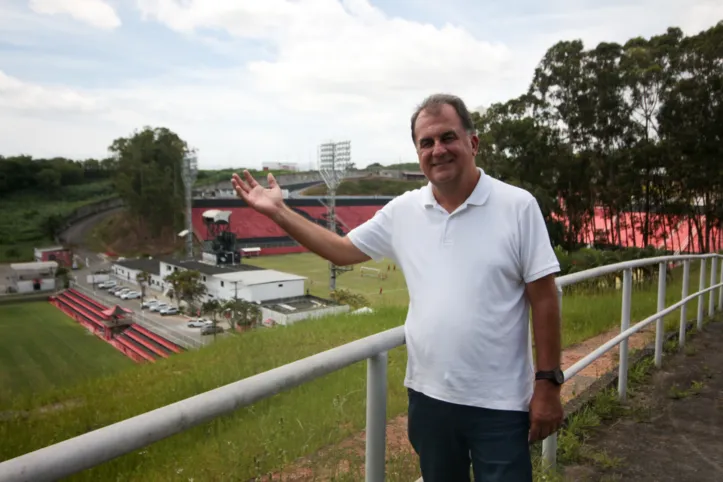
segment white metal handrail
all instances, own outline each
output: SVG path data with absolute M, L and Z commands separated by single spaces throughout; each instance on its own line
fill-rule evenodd
M 215 418 L 361 361 L 367 360 L 366 480 L 376 482 L 384 481 L 386 440 L 387 351 L 404 344 L 404 327 L 400 326 L 230 384 L 154 410 L 0 463 L 0 481 L 50 481 L 74 474 L 136 450 Z M 723 310 L 723 268 L 719 284 L 715 283 L 717 261 L 721 254 L 663 256 L 609 265 L 559 277 L 557 281 L 559 295 L 562 299 L 562 288 L 584 280 L 623 271 L 621 333 L 564 371 L 567 380 L 612 348 L 620 343 L 619 396 L 625 398 L 627 379 L 627 341 L 630 336 L 656 320 L 656 366 L 662 359 L 663 317 L 676 309 L 681 308 L 680 347 L 685 343 L 686 304 L 698 297 L 697 327 L 703 328 L 704 296 L 709 292 L 708 315 L 713 316 L 715 310 L 714 291 L 718 288 L 718 310 Z M 633 268 L 659 264 L 658 308 L 655 314 L 630 327 L 630 314 Z M 665 286 L 667 262 L 684 261 L 683 295 L 681 301 L 665 308 Z M 696 293 L 688 295 L 690 267 L 691 260 L 701 260 L 700 286 Z M 557 435 L 553 434 L 543 441 L 543 457 L 549 466 L 555 466 Z M 706 287 L 706 262 L 711 259 L 710 285 Z

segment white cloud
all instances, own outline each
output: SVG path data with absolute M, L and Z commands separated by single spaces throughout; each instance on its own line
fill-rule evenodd
M 42 82 L 0 72 L 0 140 L 5 154 L 24 152 L 75 157 L 102 156 L 112 140 L 145 125 L 169 127 L 198 149 L 202 166 L 257 166 L 263 161 L 282 159 L 307 163 L 319 142 L 331 139 L 351 139 L 354 160 L 359 164 L 415 160 L 408 124 L 413 107 L 427 94 L 443 90 L 463 96 L 471 109 L 516 96 L 526 91 L 536 65 L 547 48 L 560 39 L 582 38 L 588 48 L 602 40 L 623 42 L 633 36 L 663 33 L 669 25 L 679 25 L 691 34 L 708 27 L 723 16 L 722 5 L 712 0 L 639 0 L 634 3 L 611 2 L 600 8 L 597 3 L 556 0 L 534 5 L 541 14 L 513 13 L 496 6 L 497 16 L 486 17 L 483 5 L 475 0 L 456 0 L 452 6 L 430 3 L 425 6 L 428 17 L 443 19 L 437 26 L 388 15 L 364 0 L 136 0 L 141 17 L 147 22 L 143 30 L 166 28 L 229 58 L 226 68 L 208 67 L 197 56 L 189 59 L 184 71 L 169 71 L 164 75 L 133 82 L 121 76 L 112 84 L 93 88 L 70 82 L 60 85 L 49 76 Z M 93 0 L 32 0 L 36 12 L 69 14 L 104 29 L 121 24 L 111 6 Z M 263 48 L 264 56 L 254 58 L 238 47 L 248 40 Z M 445 12 L 465 13 L 469 8 L 477 8 L 464 19 L 444 17 Z M 69 73 L 72 66 L 57 62 L 54 67 Z M 145 59 L 142 50 L 138 50 L 138 62 Z M 127 67 L 141 69 L 146 65 L 138 63 Z M 62 53 L 72 57 L 72 49 Z
M 110 30 L 117 28 L 121 25 L 121 21 L 114 9 L 107 3 L 102 0 L 29 0 L 30 8 L 36 13 L 48 15 L 67 14 L 79 21 L 86 23 L 96 28 Z

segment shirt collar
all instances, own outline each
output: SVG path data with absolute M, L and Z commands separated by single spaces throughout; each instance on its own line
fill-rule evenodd
M 491 190 L 491 184 L 490 179 L 481 168 L 477 167 L 480 177 L 474 190 L 463 204 L 464 205 L 484 205 L 489 197 Z M 439 205 L 433 194 L 431 181 L 422 188 L 422 203 L 424 207 Z

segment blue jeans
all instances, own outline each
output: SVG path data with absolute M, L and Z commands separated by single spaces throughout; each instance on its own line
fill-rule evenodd
M 419 457 L 424 482 L 470 482 L 470 464 L 473 470 L 475 482 L 532 482 L 532 470 L 528 440 L 529 416 L 528 412 L 495 410 L 459 405 L 437 400 L 408 388 L 409 396 L 408 429 L 409 440 Z

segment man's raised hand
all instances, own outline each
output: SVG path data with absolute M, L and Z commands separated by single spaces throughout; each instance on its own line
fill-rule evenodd
M 243 170 L 244 181 L 238 174 L 233 174 L 231 181 L 237 196 L 244 200 L 249 206 L 268 217 L 272 217 L 282 209 L 284 205 L 282 193 L 280 188 L 273 175 L 269 173 L 267 178 L 268 182 L 268 188 L 265 188 L 257 182 L 247 170 Z

